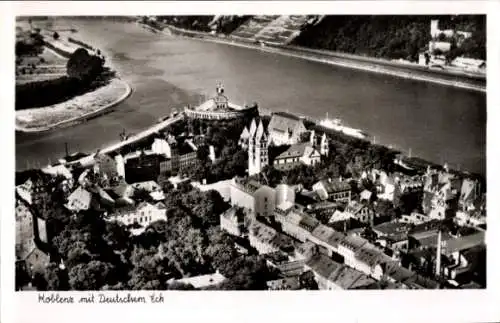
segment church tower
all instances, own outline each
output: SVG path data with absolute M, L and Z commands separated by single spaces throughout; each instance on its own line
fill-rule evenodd
M 261 120 L 255 132 L 256 133 L 252 133 L 249 139 L 248 162 L 248 170 L 249 176 L 260 173 L 264 167 L 269 164 L 268 155 L 268 145 L 269 141 L 268 137 L 265 132 L 263 124 Z

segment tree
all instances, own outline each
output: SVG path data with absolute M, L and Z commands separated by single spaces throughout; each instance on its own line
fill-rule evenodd
M 317 283 L 314 277 L 314 273 L 313 272 L 309 270 L 301 274 L 299 279 L 300 281 L 300 285 L 302 289 L 311 290 L 318 290 L 319 288 Z
M 53 38 L 54 40 L 58 40 L 59 38 L 59 34 L 56 32 L 53 33 Z
M 15 288 L 16 290 L 20 290 L 27 284 L 31 281 L 31 278 L 26 269 L 26 263 L 21 261 L 15 263 Z
M 78 48 L 69 58 L 66 66 L 68 76 L 81 80 L 81 81 L 90 82 L 94 80 L 103 72 L 103 67 L 104 63 L 102 59 L 96 56 L 89 55 L 86 49 L 82 48 Z
M 36 271 L 33 276 L 32 285 L 39 291 L 46 291 L 47 289 L 47 282 L 43 273 L 39 271 Z
M 69 281 L 70 285 L 73 290 L 100 290 L 105 284 L 113 285 L 114 281 L 112 275 L 113 268 L 111 264 L 103 262 L 97 260 L 93 260 L 87 264 L 79 264 L 72 268 L 69 272 Z
M 69 284 L 67 274 L 64 269 L 60 269 L 57 263 L 51 262 L 45 269 L 45 279 L 47 282 L 47 289 L 53 291 L 68 290 Z

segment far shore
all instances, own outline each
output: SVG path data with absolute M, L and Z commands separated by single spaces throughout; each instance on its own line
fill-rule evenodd
M 433 71 L 431 70 L 425 70 L 425 74 L 421 71 L 414 69 L 410 66 L 388 61 L 383 64 L 372 60 L 369 62 L 364 59 L 354 59 L 353 55 L 342 57 L 333 56 L 334 53 L 328 55 L 325 53 L 322 54 L 317 51 L 302 49 L 292 46 L 282 45 L 264 44 L 260 46 L 251 42 L 251 40 L 245 40 L 230 36 L 225 38 L 218 37 L 207 33 L 187 30 L 169 25 L 165 25 L 165 29 L 169 29 L 173 34 L 209 42 L 224 44 L 232 46 L 254 49 L 266 52 L 292 57 L 304 59 L 330 65 L 334 65 L 354 69 L 408 79 L 433 83 L 486 93 L 486 87 L 484 86 L 464 81 L 452 80 L 441 77 L 436 72 L 436 76 L 430 75 Z M 462 77 L 466 78 L 468 77 L 465 73 Z

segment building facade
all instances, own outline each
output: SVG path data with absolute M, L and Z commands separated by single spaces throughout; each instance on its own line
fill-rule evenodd
M 301 135 L 307 131 L 301 119 L 291 114 L 283 112 L 278 112 L 273 114 L 270 122 L 268 128 L 269 136 L 270 140 L 273 144 L 277 146 L 284 145 L 292 145 L 300 142 Z

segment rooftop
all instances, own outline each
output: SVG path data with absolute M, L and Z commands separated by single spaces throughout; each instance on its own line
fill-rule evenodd
M 334 261 L 326 256 L 321 254 L 317 254 L 310 259 L 306 264 L 309 267 L 319 275 L 325 278 L 329 277 L 336 271 L 340 269 L 343 265 Z
M 341 181 L 337 179 L 338 180 L 321 180 L 320 182 L 325 188 L 328 194 L 336 193 L 337 192 L 341 192 L 349 190 L 351 190 L 351 188 L 350 184 L 344 181 Z
M 306 253 L 314 251 L 317 245 L 310 241 L 307 241 L 301 244 L 296 248 L 296 252 L 302 254 L 306 254 Z
M 272 243 L 273 238 L 277 235 L 277 231 L 270 227 L 262 223 L 255 221 L 252 224 L 250 231 L 253 236 L 257 239 L 263 242 L 268 244 Z
M 444 250 L 446 254 L 450 254 L 459 251 L 470 249 L 477 246 L 484 245 L 485 243 L 485 232 L 481 231 L 474 234 L 468 235 L 453 239 L 447 240 L 445 244 Z
M 360 260 L 372 267 L 380 263 L 380 253 L 382 252 L 378 252 L 375 250 L 367 248 L 361 248 L 355 253 L 355 257 Z
M 356 236 L 345 236 L 345 238 L 339 244 L 345 247 L 356 252 L 358 250 L 368 241 L 366 239 Z
M 265 282 L 267 285 L 269 290 L 296 290 L 300 289 L 300 281 L 299 276 L 290 276 L 292 277 L 287 277 L 274 280 Z
M 276 157 L 275 159 L 292 158 L 307 156 L 311 156 L 315 151 L 315 150 L 308 141 L 303 143 L 301 143 L 295 144 L 290 146 L 290 148 Z
M 268 127 L 270 131 L 276 131 L 284 133 L 287 132 L 293 132 L 299 128 L 304 127 L 301 119 L 296 116 L 289 113 L 283 112 L 276 112 L 272 114 L 271 120 Z
M 361 211 L 365 206 L 365 205 L 356 201 L 352 200 L 347 206 L 345 210 L 345 213 L 349 213 L 355 215 Z
M 344 265 L 341 269 L 329 276 L 329 280 L 333 281 L 336 285 L 343 289 L 352 289 L 371 284 L 376 281 L 368 277 L 362 273 L 354 269 Z
M 312 235 L 318 239 L 327 243 L 328 243 L 328 239 L 334 234 L 334 230 L 333 229 L 322 224 L 321 224 L 315 228 L 312 233 Z
M 390 236 L 402 234 L 407 234 L 409 231 L 411 227 L 410 225 L 406 223 L 396 222 L 386 222 L 373 227 L 373 229 L 377 234 L 385 236 Z
M 313 231 L 320 223 L 318 220 L 306 214 L 304 214 L 301 221 L 300 221 L 299 225 L 309 231 Z
M 190 284 L 194 287 L 197 288 L 201 288 L 220 284 L 221 283 L 226 279 L 223 275 L 218 272 L 216 272 L 216 273 L 191 277 L 185 278 L 176 281 L 178 282 L 186 284 Z
M 261 183 L 255 180 L 244 181 L 244 180 L 237 178 L 235 178 L 235 182 L 236 186 L 240 188 L 242 190 L 250 194 L 252 194 L 259 189 L 262 185 Z

